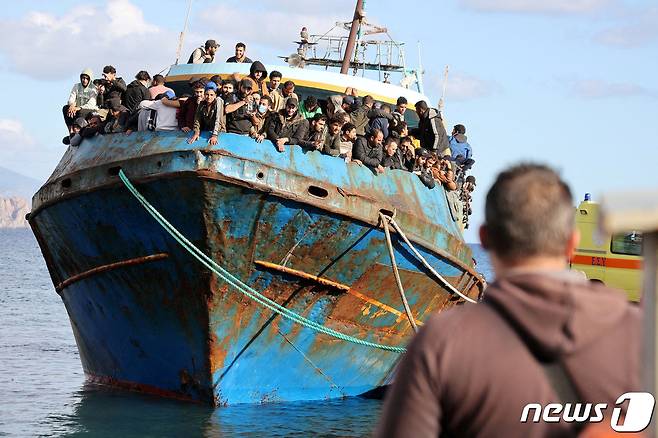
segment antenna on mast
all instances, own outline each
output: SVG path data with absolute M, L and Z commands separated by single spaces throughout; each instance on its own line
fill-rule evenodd
M 444 75 L 442 87 L 442 94 L 438 105 L 439 109 L 443 114 L 443 112 L 445 105 L 445 99 L 447 86 L 449 70 L 449 65 L 446 65 L 444 72 Z
M 189 17 L 190 12 L 192 4 L 192 0 L 189 0 L 188 5 L 187 11 L 185 19 L 183 31 L 180 34 L 179 39 L 179 43 L 177 48 L 175 64 L 178 65 L 181 53 L 185 35 L 187 29 Z
M 418 70 L 416 74 L 417 78 L 417 88 L 419 93 L 424 94 L 423 78 L 424 72 L 422 65 L 421 44 L 420 40 L 417 41 L 418 51 Z

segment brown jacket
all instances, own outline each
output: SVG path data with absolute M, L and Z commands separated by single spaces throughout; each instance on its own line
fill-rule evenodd
M 616 397 L 639 388 L 640 312 L 636 306 L 627 302 L 624 295 L 599 284 L 592 284 L 570 272 L 520 271 L 498 280 L 487 288 L 483 302 L 446 311 L 431 318 L 411 343 L 397 371 L 396 380 L 388 394 L 376 437 L 435 437 L 440 436 L 519 437 L 571 436 L 575 433 L 565 422 L 551 423 L 520 423 L 523 407 L 528 403 L 546 404 L 560 401 L 540 363 L 560 360 L 581 402 L 608 403 L 604 421 L 609 421 Z

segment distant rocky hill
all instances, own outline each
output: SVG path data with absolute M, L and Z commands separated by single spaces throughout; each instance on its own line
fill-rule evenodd
M 6 198 L 0 197 L 0 228 L 21 228 L 28 227 L 28 223 L 25 219 L 25 215 L 30 212 L 31 209 L 29 201 L 23 198 L 16 197 Z
M 20 174 L 8 169 L 0 167 L 0 228 L 19 228 L 28 226 L 25 216 L 31 209 L 31 198 L 40 185 L 39 181 L 34 179 Z
M 6 168 L 0 167 L 0 197 L 9 197 L 16 196 L 27 199 L 31 199 L 36 190 L 40 187 L 41 183 L 35 179 L 26 176 Z

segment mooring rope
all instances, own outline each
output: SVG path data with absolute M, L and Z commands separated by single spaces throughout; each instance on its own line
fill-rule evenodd
M 433 268 L 426 260 L 416 249 L 409 240 L 404 233 L 393 217 L 389 217 L 388 219 L 390 223 L 419 260 L 444 286 L 447 289 L 451 292 L 459 296 L 465 300 L 472 303 L 477 303 L 477 301 L 463 294 L 459 291 L 450 283 Z
M 344 341 L 360 345 L 403 354 L 406 350 L 402 347 L 390 346 L 364 340 L 339 332 L 308 319 L 268 298 L 246 284 L 215 262 L 185 237 L 155 209 L 133 185 L 123 171 L 119 169 L 119 176 L 124 185 L 154 219 L 189 253 L 207 268 L 227 283 L 249 298 L 283 317 L 306 327 Z
M 386 216 L 380 212 L 379 215 L 383 225 L 387 246 L 396 283 L 404 309 L 410 324 L 415 332 L 417 333 L 418 329 L 407 300 L 401 281 L 396 261 L 388 224 L 392 218 Z

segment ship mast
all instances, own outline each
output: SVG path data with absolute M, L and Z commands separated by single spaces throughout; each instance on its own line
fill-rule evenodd
M 354 49 L 357 34 L 359 26 L 364 16 L 363 9 L 363 0 L 357 0 L 356 6 L 345 51 L 344 56 L 342 62 L 340 73 L 343 74 L 347 74 L 350 66 L 352 56 Z

